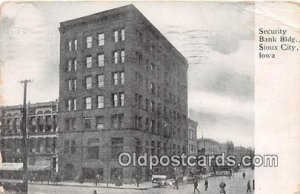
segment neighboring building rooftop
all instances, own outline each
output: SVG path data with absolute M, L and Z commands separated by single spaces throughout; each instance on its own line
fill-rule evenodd
M 23 106 L 24 105 L 10 105 L 6 106 L 0 106 L 0 117 L 5 117 L 6 114 L 7 116 L 7 112 L 11 112 L 12 111 L 17 112 L 15 111 L 20 112 Z M 30 103 L 27 104 L 27 108 L 42 108 L 49 107 L 58 106 L 58 102 L 57 100 L 55 101 L 43 102 L 30 104 Z M 54 112 L 57 112 L 57 108 L 56 111 Z
M 35 103 L 31 104 L 30 102 L 28 103 L 27 104 L 28 107 L 43 107 L 56 105 L 59 102 L 56 100 L 54 101 L 43 102 Z M 23 105 L 21 104 L 19 105 L 14 105 L 0 106 L 0 109 L 17 109 L 22 108 Z
M 198 140 L 196 141 L 200 143 L 206 141 L 204 142 L 208 142 L 218 144 L 222 144 L 217 141 L 210 138 L 199 138 L 201 139 L 196 139 Z
M 190 118 L 188 118 L 188 124 L 192 126 L 193 127 L 197 128 L 198 124 L 199 123 L 195 121 Z

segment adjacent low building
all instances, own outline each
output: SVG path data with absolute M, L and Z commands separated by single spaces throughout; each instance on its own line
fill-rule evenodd
M 225 143 L 220 143 L 217 141 L 210 138 L 205 138 L 201 138 L 197 140 L 198 151 L 198 155 L 212 156 L 216 156 L 220 155 L 224 153 L 225 157 L 229 155 L 233 155 L 235 156 L 236 166 L 239 162 L 241 165 L 242 161 L 242 157 L 247 155 L 248 156 L 253 157 L 254 153 L 254 149 L 253 149 L 249 147 L 238 146 L 234 146 L 234 144 L 232 141 L 228 141 Z M 214 166 L 213 167 L 213 163 L 211 167 L 206 167 L 205 170 L 208 171 L 212 171 Z M 198 168 L 202 170 L 204 169 L 202 168 Z
M 228 141 L 225 143 L 221 143 L 213 139 L 209 138 L 203 138 L 203 137 L 197 140 L 198 155 L 218 155 L 224 153 L 225 155 L 234 154 L 234 145 L 232 141 Z
M 32 104 L 28 104 L 27 111 L 27 122 L 28 144 L 28 169 L 31 173 L 42 174 L 46 171 L 49 175 L 54 172 L 58 172 L 57 151 L 57 140 L 58 136 L 57 133 L 58 129 L 57 121 L 58 101 L 53 101 L 51 102 L 47 102 Z M 2 161 L 4 165 L 0 166 L 0 176 L 7 178 L 22 178 L 20 177 L 8 177 L 6 175 L 13 176 L 16 175 L 21 177 L 21 173 L 7 173 L 5 176 L 5 171 L 13 170 L 18 171 L 22 171 L 22 139 L 23 137 L 21 132 L 22 116 L 22 108 L 21 104 L 16 106 L 4 106 L 0 107 L 0 115 L 1 121 L 0 134 L 0 141 Z
M 198 150 L 197 147 L 197 132 L 198 122 L 194 121 L 193 120 L 189 118 L 188 121 L 188 154 L 192 154 L 197 155 Z

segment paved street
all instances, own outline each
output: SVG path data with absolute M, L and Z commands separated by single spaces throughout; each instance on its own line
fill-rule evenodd
M 78 194 L 93 194 L 94 190 L 96 190 L 98 194 L 119 194 L 117 193 L 124 194 L 166 194 L 170 193 L 175 194 L 193 194 L 193 184 L 180 184 L 178 190 L 174 189 L 170 186 L 166 188 L 152 188 L 145 190 L 122 189 L 108 188 L 98 188 L 89 186 L 89 187 L 70 186 L 36 185 L 30 185 L 29 190 L 31 194 Z M 219 184 L 222 180 L 227 184 L 226 188 L 227 194 L 246 194 L 246 189 L 247 181 L 251 179 L 251 187 L 254 174 L 252 170 L 248 169 L 246 171 L 246 177 L 244 181 L 242 177 L 242 172 L 235 173 L 234 178 L 230 179 L 223 177 L 212 177 L 208 179 L 209 183 L 208 191 L 204 192 L 204 180 L 200 180 L 198 188 L 201 193 L 212 194 L 218 194 L 220 189 L 219 188 Z

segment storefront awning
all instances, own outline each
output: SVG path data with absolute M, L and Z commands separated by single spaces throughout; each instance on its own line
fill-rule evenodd
M 23 163 L 0 163 L 0 170 L 5 171 L 15 171 L 22 170 L 23 166 Z

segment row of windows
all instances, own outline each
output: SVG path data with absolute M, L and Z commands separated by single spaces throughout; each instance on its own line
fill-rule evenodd
M 160 155 L 161 151 L 161 150 L 165 153 L 163 154 L 167 154 L 167 152 L 175 154 L 177 153 L 186 152 L 186 150 L 185 146 L 178 145 L 174 144 L 171 144 L 163 143 L 159 141 L 150 141 L 146 140 L 144 146 L 143 146 L 141 141 L 137 138 L 136 139 L 136 145 L 137 153 L 142 153 L 144 149 L 144 151 L 148 154 L 155 155 L 155 154 Z
M 146 140 L 145 144 L 143 146 L 141 141 L 137 138 L 136 143 L 137 153 L 143 153 L 143 149 L 147 154 L 155 155 L 156 154 L 160 155 L 162 149 L 166 155 L 167 151 L 171 151 L 173 155 L 174 154 L 178 153 L 179 154 L 183 152 L 184 152 L 185 154 L 186 150 L 185 146 L 178 145 L 174 144 L 172 144 L 168 148 L 167 143 L 163 143 L 159 141 L 151 141 L 150 145 L 150 141 Z M 92 139 L 88 139 L 87 145 L 86 158 L 89 159 L 99 159 L 100 157 L 100 139 L 98 138 L 90 138 Z M 119 154 L 123 152 L 124 150 L 124 138 L 111 138 L 110 154 L 111 158 L 118 158 Z M 74 140 L 65 140 L 64 145 L 64 153 L 70 153 L 74 154 L 76 151 L 76 141 Z
M 184 122 L 186 121 L 181 121 L 182 118 L 184 118 L 184 116 L 181 116 L 179 112 L 173 111 L 172 110 L 167 108 L 167 106 L 162 106 L 162 104 L 160 103 L 155 103 L 155 101 L 147 99 L 146 97 L 145 101 L 145 105 L 143 105 L 143 96 L 141 95 L 136 93 L 135 96 L 134 102 L 134 106 L 140 109 L 144 110 L 148 112 L 153 112 L 157 111 L 158 116 L 161 116 L 162 114 L 166 117 L 168 116 L 173 117 L 174 121 L 177 119 L 178 122 Z
M 114 51 L 113 54 L 112 52 L 113 56 L 112 61 L 114 64 L 123 63 L 125 62 L 125 50 L 123 49 L 121 50 Z M 77 69 L 77 59 L 69 59 L 67 63 L 66 71 L 70 72 L 71 71 L 76 71 Z M 105 64 L 105 58 L 103 53 L 97 55 L 97 63 L 98 67 L 103 67 Z M 87 56 L 85 59 L 85 67 L 88 68 L 92 68 L 93 64 L 93 57 L 91 56 Z
M 92 139 L 88 139 L 87 145 L 86 158 L 89 159 L 99 159 L 100 148 L 99 143 L 100 142 L 99 138 L 90 138 Z M 111 158 L 117 158 L 119 154 L 123 152 L 124 148 L 124 139 L 122 138 L 111 138 L 111 155 L 110 153 Z M 64 145 L 64 153 L 68 153 L 75 154 L 77 146 L 76 145 L 76 141 L 74 140 L 65 140 Z
M 113 63 L 116 64 L 120 62 L 123 63 L 125 62 L 125 51 L 123 48 L 122 50 L 118 50 L 113 52 Z M 99 67 L 103 67 L 105 63 L 105 59 L 104 54 L 98 54 L 97 59 L 98 65 Z M 91 68 L 93 63 L 93 57 L 91 56 L 87 56 L 86 59 L 86 68 Z
M 180 128 L 172 128 L 172 131 L 168 132 L 168 130 L 167 125 L 163 125 L 162 122 L 158 121 L 157 121 L 154 119 L 146 118 L 145 120 L 145 124 L 143 127 L 143 117 L 141 116 L 136 115 L 134 119 L 135 127 L 138 129 L 145 129 L 145 130 L 150 132 L 157 133 L 164 135 L 169 135 L 173 137 L 177 137 L 176 136 L 180 138 L 185 135 L 183 130 L 182 132 Z
M 135 79 L 136 83 L 140 85 L 144 83 L 142 82 L 145 80 L 146 90 L 153 95 L 156 95 L 157 97 L 161 97 L 165 99 L 165 101 L 172 103 L 175 105 L 181 106 L 182 101 L 181 100 L 180 96 L 177 96 L 173 93 L 172 92 L 168 92 L 169 89 L 171 89 L 169 84 L 164 84 L 166 85 L 162 88 L 159 84 L 156 84 L 152 81 L 150 81 L 146 78 L 147 79 L 143 79 L 143 77 L 140 73 L 136 72 L 135 73 Z M 178 81 L 178 91 L 185 91 L 179 88 L 181 88 Z M 167 89 L 162 89 L 165 88 Z M 180 93 L 178 94 L 180 95 Z
M 159 141 L 151 141 L 151 143 L 150 145 L 150 141 L 146 140 L 145 145 L 146 146 L 140 146 L 140 151 L 142 151 L 141 147 L 142 148 L 145 147 L 145 152 L 152 155 L 156 155 L 154 154 L 160 155 L 161 150 L 163 150 L 164 154 L 167 154 L 167 152 L 174 154 L 178 153 L 178 155 L 183 152 L 184 154 L 186 151 L 186 147 L 184 146 L 173 144 L 169 144 L 169 146 L 168 147 L 167 143 L 163 143 L 163 144 Z
M 114 42 L 125 41 L 125 30 L 123 27 L 122 29 L 114 30 L 113 34 L 114 34 L 113 38 Z M 78 43 L 77 39 L 73 39 L 75 40 L 69 40 L 68 43 L 68 50 L 71 51 L 76 51 L 78 48 Z M 105 34 L 103 33 L 99 33 L 97 36 L 97 40 L 98 46 L 104 46 L 105 42 Z M 85 44 L 86 48 L 92 48 L 93 46 L 93 36 L 88 36 L 87 35 Z
M 84 102 L 84 106 L 85 110 L 91 110 L 92 108 L 92 97 L 85 97 L 84 100 L 85 98 Z M 96 100 L 96 104 L 97 108 L 104 108 L 104 96 L 97 96 Z
M 121 72 L 113 72 L 112 75 L 112 85 L 124 85 L 125 81 L 125 76 L 123 71 Z M 76 79 L 68 79 L 67 82 L 68 87 L 68 91 L 76 91 L 77 89 L 77 83 Z M 92 76 L 86 76 L 84 82 L 85 89 L 92 89 L 93 85 L 93 80 Z M 100 88 L 104 87 L 104 75 L 97 75 L 96 78 L 96 84 L 98 88 Z
M 77 89 L 77 83 L 76 79 L 68 79 L 67 82 L 68 87 L 68 91 L 76 91 Z M 91 89 L 93 84 L 92 81 L 92 76 L 87 76 L 86 78 L 85 76 L 84 84 L 84 88 L 87 89 Z M 104 75 L 97 75 L 96 77 L 97 81 L 96 83 L 98 88 L 100 88 L 104 87 Z
M 102 116 L 97 116 L 96 119 L 95 125 L 92 129 L 92 124 L 91 117 L 87 117 L 83 118 L 83 126 L 85 130 L 93 130 L 91 129 L 101 130 L 105 129 L 104 126 L 104 117 Z M 111 116 L 111 126 L 113 129 L 117 129 L 124 128 L 124 114 L 115 114 Z M 76 118 L 65 118 L 65 130 L 68 131 L 72 130 L 76 130 Z
M 45 115 L 47 116 L 42 116 L 30 117 L 27 122 L 28 124 L 29 133 L 44 132 L 48 132 L 52 130 L 55 131 L 57 126 L 57 116 L 55 115 Z M 0 134 L 5 135 L 3 134 L 11 135 L 21 133 L 22 120 L 18 118 L 13 118 L 15 119 L 2 119 L 0 122 L 4 124 L 3 125 L 1 129 L 0 127 Z
M 42 111 L 44 110 L 36 110 L 40 108 L 38 107 L 36 108 L 28 107 L 27 113 L 30 117 L 41 116 L 45 116 L 54 115 L 57 111 L 57 105 L 53 104 L 55 105 L 49 109 Z M 15 113 L 13 114 L 9 112 L 6 112 L 10 110 L 3 110 L 2 113 L 2 118 L 12 119 L 13 118 L 22 118 L 22 115 L 18 114 L 20 113 Z M 5 115 L 6 113 L 6 117 Z
M 154 119 L 147 118 L 145 119 L 145 123 L 144 127 L 142 123 L 143 121 L 143 117 L 139 116 L 136 115 L 134 119 L 135 127 L 137 129 L 144 130 L 155 133 L 158 133 L 162 135 L 168 135 L 172 137 L 177 137 L 181 138 L 185 135 L 185 131 L 183 129 L 183 131 L 179 128 L 172 128 L 171 132 L 170 130 L 166 128 L 166 125 L 161 124 L 163 123 Z M 120 129 L 124 128 L 124 114 L 115 114 L 111 116 L 111 123 L 110 125 L 105 127 L 104 122 L 104 116 L 97 116 L 95 121 L 95 125 L 93 127 L 92 125 L 92 121 L 91 117 L 85 117 L 83 120 L 83 126 L 85 130 L 98 130 L 100 131 L 104 129 L 109 129 L 109 127 L 113 129 Z M 76 118 L 65 118 L 65 130 L 68 131 L 72 130 L 76 130 Z
M 124 93 L 115 93 L 111 95 L 111 103 L 113 107 L 125 106 L 124 105 L 125 97 Z M 77 110 L 77 102 L 76 98 L 71 98 L 66 100 L 66 110 L 69 111 L 73 111 Z M 92 101 L 92 97 L 90 96 L 84 98 L 84 109 L 86 110 L 90 110 L 93 108 Z M 99 109 L 104 108 L 104 97 L 103 95 L 100 95 L 96 96 L 96 105 L 95 107 Z
M 137 61 L 138 65 L 142 67 L 143 66 L 147 72 L 149 72 L 153 75 L 158 79 L 161 79 L 162 77 L 166 80 L 173 82 L 172 78 L 172 74 L 178 80 L 181 82 L 186 82 L 186 71 L 182 70 L 175 64 L 174 63 L 167 65 L 164 63 L 167 62 L 171 63 L 170 62 L 170 59 L 167 60 L 164 56 L 164 60 L 165 62 L 163 62 L 165 65 L 162 65 L 156 64 L 152 62 L 154 57 L 153 55 L 150 59 L 146 59 L 143 55 L 143 54 L 138 51 L 135 54 L 137 58 Z M 166 72 L 162 71 L 161 67 L 167 71 L 164 71 Z M 158 60 L 161 61 L 161 59 L 162 58 L 158 57 Z

